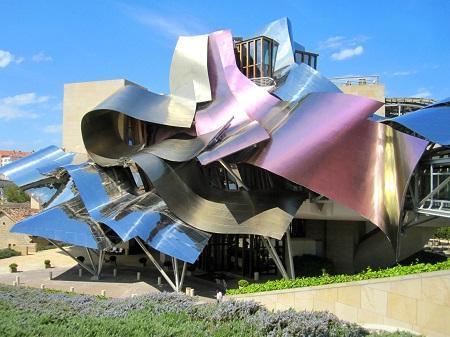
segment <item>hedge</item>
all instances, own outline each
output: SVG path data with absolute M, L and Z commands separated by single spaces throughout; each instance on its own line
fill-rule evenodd
M 352 275 L 327 275 L 327 274 L 317 277 L 307 277 L 292 279 L 273 280 L 262 283 L 253 283 L 238 289 L 227 289 L 227 295 L 233 295 L 278 290 L 296 288 L 307 287 L 339 283 L 365 280 L 390 277 L 407 275 L 412 274 L 450 269 L 450 259 L 435 264 L 421 263 L 405 266 L 398 265 L 390 268 L 378 270 L 371 270 L 370 268 L 360 273 Z
M 7 248 L 5 249 L 0 249 L 0 259 L 3 259 L 15 256 L 17 256 L 21 255 L 21 253 L 12 249 Z

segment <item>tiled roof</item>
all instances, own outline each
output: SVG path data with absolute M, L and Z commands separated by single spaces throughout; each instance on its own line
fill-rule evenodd
M 12 206 L 8 206 L 2 205 L 0 208 L 0 213 L 2 212 L 4 213 L 14 221 L 18 222 L 19 221 L 23 220 L 23 219 L 39 212 L 39 210 L 33 209 L 30 208 L 29 203 L 24 203 L 29 207 L 19 207 L 16 205 Z
M 0 150 L 0 157 L 24 157 L 30 154 L 30 152 L 26 152 L 13 150 Z

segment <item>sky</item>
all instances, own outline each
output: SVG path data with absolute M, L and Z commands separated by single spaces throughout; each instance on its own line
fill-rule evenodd
M 156 92 L 168 92 L 169 72 L 172 53 L 179 35 L 203 34 L 229 28 L 235 36 L 249 37 L 270 21 L 287 16 L 291 21 L 294 39 L 310 51 L 319 53 L 318 70 L 327 77 L 358 75 L 380 75 L 380 81 L 385 84 L 387 97 L 407 96 L 440 99 L 450 96 L 450 1 L 446 0 L 308 1 L 299 0 L 283 1 L 171 1 L 33 0 L 0 0 L 0 149 L 12 149 L 25 151 L 36 150 L 52 144 L 60 146 L 64 83 L 125 78 Z

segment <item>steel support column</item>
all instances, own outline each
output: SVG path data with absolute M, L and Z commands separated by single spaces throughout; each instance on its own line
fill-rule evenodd
M 185 261 L 183 264 L 182 271 L 179 284 L 179 290 L 181 293 L 183 285 L 184 281 L 185 275 L 187 264 Z
M 136 237 L 135 239 L 136 241 L 148 257 L 150 260 L 173 289 L 173 290 L 177 292 L 177 289 L 175 285 L 170 278 L 156 260 L 151 254 L 143 242 L 140 238 Z
M 95 276 L 96 274 L 96 272 L 80 261 L 66 250 L 60 245 L 53 241 L 47 239 L 49 242 L 55 246 L 60 249 L 70 257 L 79 265 L 90 273 Z
M 90 249 L 86 247 L 86 251 L 91 264 L 92 268 L 96 274 L 97 270 L 96 267 L 94 263 Z
M 279 271 L 285 279 L 289 279 L 289 277 L 278 255 L 269 238 L 264 236 L 263 241 L 263 242 L 266 247 L 266 248 L 274 261 Z
M 290 229 L 289 226 L 286 232 L 286 239 L 288 254 L 289 265 L 291 277 L 293 279 L 295 279 L 295 272 L 293 258 L 291 240 Z

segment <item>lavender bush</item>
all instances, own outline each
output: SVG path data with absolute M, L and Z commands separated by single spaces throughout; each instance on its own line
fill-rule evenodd
M 236 331 L 242 333 L 251 331 L 253 336 L 285 337 L 289 336 L 308 337 L 336 337 L 340 336 L 353 337 L 370 335 L 368 331 L 357 325 L 340 320 L 334 315 L 327 312 L 296 312 L 292 310 L 276 312 L 271 312 L 255 302 L 228 301 L 218 304 L 199 304 L 192 298 L 181 294 L 171 293 L 154 293 L 147 295 L 124 299 L 108 299 L 91 296 L 20 287 L 0 286 L 0 309 L 5 313 L 14 312 L 18 315 L 25 315 L 30 322 L 50 324 L 56 329 L 71 327 L 75 330 L 77 325 L 89 322 L 102 331 L 96 324 L 102 324 L 111 328 L 112 324 L 116 324 L 122 330 L 124 322 L 129 322 L 135 329 L 145 325 L 149 317 L 160 318 L 157 324 L 162 324 L 161 329 L 168 329 L 172 331 L 180 330 L 179 324 L 206 327 L 198 330 L 209 336 L 207 328 L 214 332 L 210 335 L 225 336 L 234 336 Z M 172 320 L 172 326 L 164 327 L 168 319 Z M 30 334 L 34 336 L 36 332 L 32 326 Z M 188 331 L 182 330 L 184 335 L 189 336 Z M 231 334 L 223 331 L 225 326 Z M 100 336 L 107 333 L 101 331 Z M 146 336 L 145 331 L 141 333 Z

